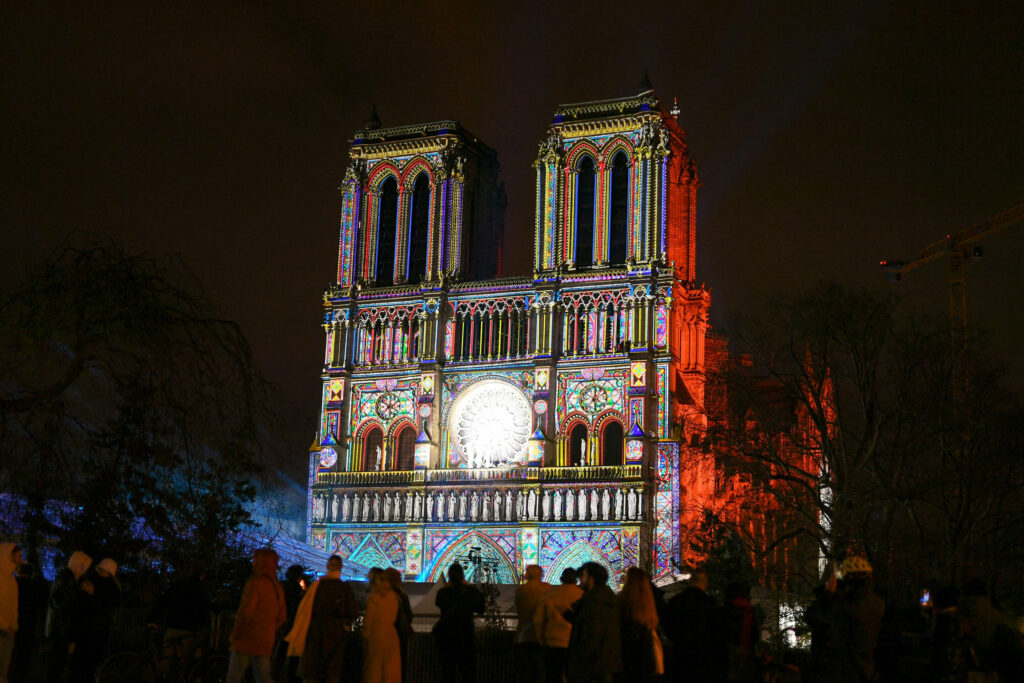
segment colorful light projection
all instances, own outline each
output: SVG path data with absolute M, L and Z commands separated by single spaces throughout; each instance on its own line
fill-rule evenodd
M 449 425 L 449 431 L 458 459 L 470 468 L 485 468 L 502 467 L 523 463 L 525 459 L 527 442 L 531 435 L 531 406 L 521 390 L 502 380 L 486 380 L 473 385 L 466 389 L 454 405 Z

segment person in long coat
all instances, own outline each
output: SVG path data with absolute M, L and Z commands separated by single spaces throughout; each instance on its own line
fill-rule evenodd
M 627 570 L 624 585 L 619 595 L 620 615 L 621 650 L 623 658 L 624 670 L 617 675 L 617 680 L 625 682 L 638 683 L 654 681 L 664 670 L 663 656 L 656 631 L 659 621 L 649 577 L 644 571 L 636 567 L 632 567 Z
M 255 683 L 272 683 L 271 668 L 271 658 L 276 638 L 276 632 L 286 621 L 286 607 L 283 589 L 276 577 L 279 556 L 274 550 L 266 548 L 255 551 L 253 562 L 253 573 L 245 585 L 230 639 L 231 654 L 227 679 L 227 683 L 241 683 L 244 674 L 251 664 Z
M 402 586 L 401 575 L 396 569 L 390 568 L 384 571 L 384 576 L 390 583 L 399 600 L 399 610 L 395 625 L 399 638 L 403 681 L 405 679 L 408 647 L 408 641 L 412 633 L 413 614 L 409 598 Z
M 374 579 L 368 599 L 364 620 L 365 650 L 363 668 L 363 683 L 401 683 L 401 666 L 400 645 L 395 623 L 398 617 L 400 601 L 386 576 L 380 574 Z
M 476 683 L 476 659 L 474 637 L 474 614 L 482 614 L 485 610 L 485 598 L 481 592 L 466 582 L 462 565 L 454 562 L 448 569 L 448 584 L 439 590 L 434 601 L 440 612 L 440 617 L 433 630 L 439 649 L 444 681 L 455 681 L 460 674 L 462 683 Z
M 314 583 L 305 594 L 296 611 L 292 628 L 284 640 L 289 641 L 288 657 L 301 656 L 299 671 L 304 681 L 319 681 L 325 677 L 328 683 L 338 683 L 343 672 L 345 645 L 351 629 L 351 622 L 359 614 L 352 588 L 339 577 L 343 566 L 341 556 L 333 555 L 327 561 L 327 574 L 320 580 Z
M 66 565 L 57 575 L 49 590 L 45 633 L 51 645 L 46 677 L 47 683 L 61 683 L 69 660 L 69 649 L 77 630 L 75 626 L 75 620 L 80 611 L 78 604 L 83 594 L 78 585 L 92 564 L 92 557 L 81 551 L 73 551 Z

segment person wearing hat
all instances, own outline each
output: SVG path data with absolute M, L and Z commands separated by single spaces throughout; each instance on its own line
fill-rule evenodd
M 837 594 L 829 613 L 831 639 L 827 661 L 828 671 L 827 680 L 837 683 L 859 683 L 873 680 L 875 672 L 875 651 L 885 612 L 885 601 L 872 589 L 872 567 L 866 558 L 853 554 L 843 561 L 841 575 L 841 590 L 837 581 L 829 581 L 828 589 Z
M 115 611 L 120 607 L 121 591 L 116 575 L 118 567 L 117 562 L 110 558 L 104 558 L 85 575 L 80 583 L 81 595 L 78 605 L 79 615 L 76 621 L 75 646 L 71 656 L 72 683 L 91 683 L 95 678 L 96 671 L 103 658 L 109 639 Z

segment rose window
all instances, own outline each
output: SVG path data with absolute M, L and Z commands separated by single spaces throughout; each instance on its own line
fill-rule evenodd
M 382 419 L 386 421 L 390 420 L 400 411 L 401 398 L 393 392 L 389 392 L 382 395 L 376 402 L 376 413 Z
M 453 407 L 449 428 L 456 453 L 471 468 L 490 468 L 508 466 L 524 460 L 528 440 L 531 434 L 531 405 L 522 392 L 510 384 L 499 380 L 487 380 L 471 386 L 462 394 Z

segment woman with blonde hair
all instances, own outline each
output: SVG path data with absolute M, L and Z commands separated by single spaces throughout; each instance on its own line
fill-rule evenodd
M 400 646 L 395 623 L 399 613 L 400 601 L 386 575 L 382 572 L 374 577 L 368 597 L 363 627 L 365 648 L 363 668 L 363 683 L 401 683 L 401 671 Z
M 621 634 L 624 672 L 618 675 L 624 680 L 628 679 L 631 683 L 653 681 L 664 672 L 663 652 L 657 630 L 659 622 L 649 576 L 639 567 L 632 567 L 627 570 L 624 583 L 619 597 L 621 620 L 620 630 Z

